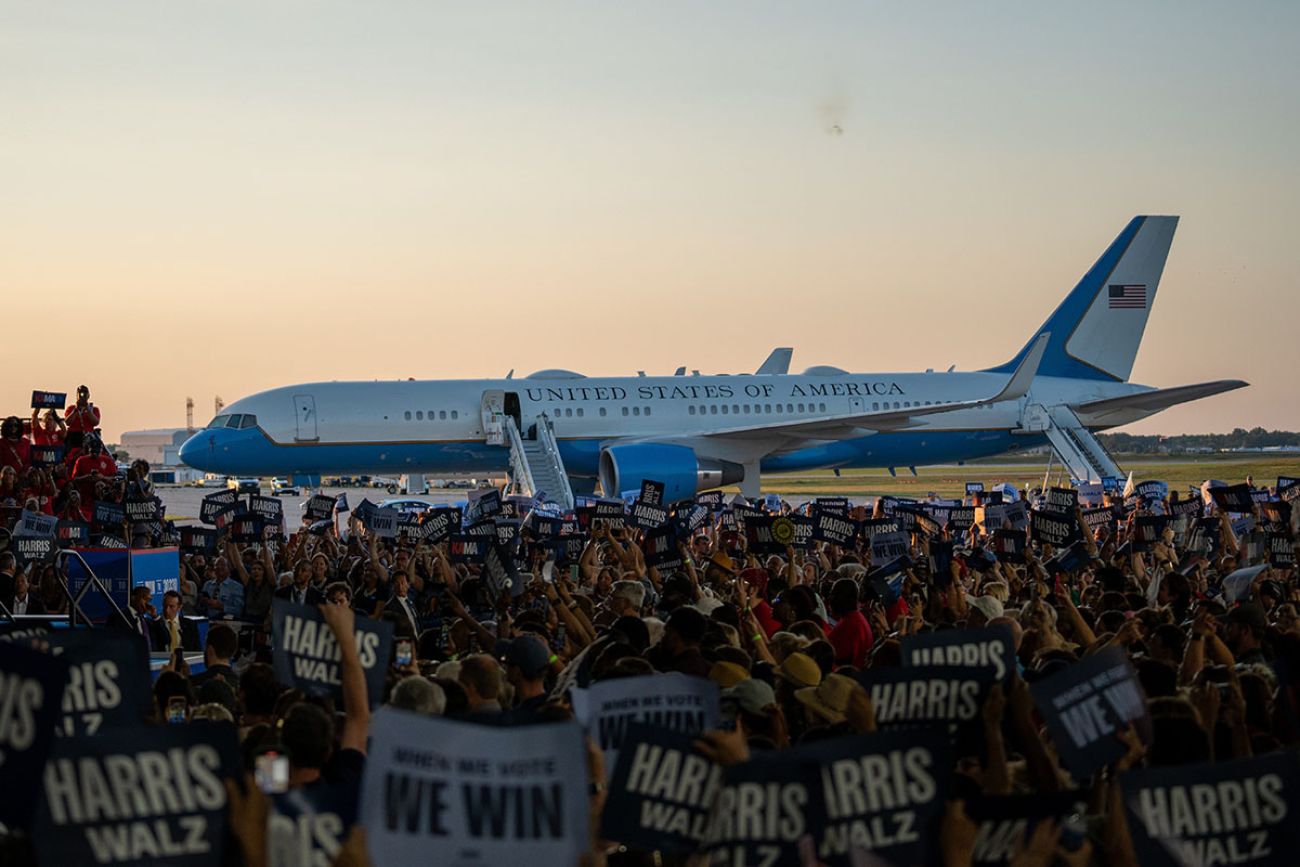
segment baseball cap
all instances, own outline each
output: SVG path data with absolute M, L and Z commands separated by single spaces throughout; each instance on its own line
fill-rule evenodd
M 534 679 L 543 674 L 550 663 L 551 653 L 548 647 L 535 637 L 524 635 L 498 643 L 498 657 L 507 664 L 517 666 L 527 678 Z
M 764 713 L 766 708 L 776 704 L 776 698 L 772 687 L 763 681 L 751 678 L 739 682 L 733 686 L 722 691 L 721 698 L 724 705 L 733 704 L 739 709 L 750 714 L 760 715 Z

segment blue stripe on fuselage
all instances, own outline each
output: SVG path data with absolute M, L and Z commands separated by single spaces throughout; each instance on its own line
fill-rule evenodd
M 197 469 L 224 474 L 254 476 L 380 472 L 403 473 L 500 473 L 508 468 L 508 449 L 479 442 L 415 442 L 380 444 L 275 444 L 258 429 L 232 430 L 201 430 L 181 447 L 182 461 Z M 785 472 L 824 468 L 873 468 L 928 465 L 988 457 L 1019 448 L 1044 445 L 1043 437 L 1014 436 L 1006 430 L 894 432 L 830 443 L 764 459 L 761 465 L 763 472 Z M 602 440 L 593 439 L 559 440 L 559 446 L 566 470 L 574 476 L 594 477 L 597 473 Z

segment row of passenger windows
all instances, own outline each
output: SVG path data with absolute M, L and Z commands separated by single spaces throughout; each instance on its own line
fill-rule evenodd
M 827 413 L 827 405 L 823 403 L 734 404 L 688 405 L 688 413 L 692 415 L 789 414 L 813 412 Z M 458 420 L 458 410 L 405 411 L 405 420 Z M 227 424 L 227 416 L 220 416 L 212 421 L 209 427 L 250 427 L 256 424 L 255 416 L 237 416 L 228 417 L 231 423 Z M 555 418 L 584 417 L 584 408 L 553 408 L 551 412 Z M 650 406 L 622 406 L 621 411 L 622 416 L 651 416 L 652 412 Z M 898 409 L 942 404 L 949 401 L 894 401 L 891 408 Z M 871 403 L 872 411 L 891 410 L 890 401 Z M 600 417 L 607 417 L 607 411 L 604 406 L 597 409 Z

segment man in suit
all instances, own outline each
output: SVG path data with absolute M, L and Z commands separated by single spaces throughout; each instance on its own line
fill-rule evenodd
M 30 587 L 25 573 L 19 573 L 16 577 L 16 590 L 13 603 L 10 607 L 11 613 L 16 616 L 21 615 L 39 615 L 47 613 L 44 604 L 36 595 L 30 592 Z
M 275 598 L 288 600 L 299 604 L 316 605 L 321 605 L 325 603 L 325 598 L 323 593 L 315 587 L 310 585 L 311 569 L 299 567 L 294 570 L 294 579 L 293 583 L 277 589 L 274 594 Z
M 154 611 L 151 603 L 152 589 L 146 585 L 137 585 L 130 590 L 128 607 L 124 612 L 127 621 L 126 626 L 141 637 L 151 653 L 154 649 L 153 636 L 149 617 Z
M 198 628 L 193 622 L 181 616 L 182 598 L 179 592 L 169 589 L 163 596 L 163 617 L 153 621 L 151 625 L 153 632 L 153 649 L 158 650 L 174 651 L 178 644 L 183 651 L 196 653 L 200 648 Z
M 394 579 L 394 591 L 384 608 L 384 617 L 395 622 L 395 633 L 400 636 L 419 637 L 419 618 L 414 602 L 409 595 L 409 582 L 405 572 L 397 572 Z
M 193 676 L 191 681 L 196 690 L 210 679 L 223 678 L 230 686 L 232 693 L 237 693 L 239 686 L 239 679 L 232 667 L 231 662 L 238 649 L 238 636 L 230 626 L 222 623 L 213 623 L 208 631 L 204 649 L 205 653 L 205 670 Z

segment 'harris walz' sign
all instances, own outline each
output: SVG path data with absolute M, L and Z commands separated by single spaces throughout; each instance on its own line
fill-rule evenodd
M 227 800 L 226 781 L 242 777 L 236 730 L 225 722 L 176 726 L 131 728 L 93 739 L 58 739 L 45 766 L 33 839 L 41 864 L 164 864 L 186 867 L 216 867 L 222 863 L 222 846 L 226 828 Z
M 0 822 L 19 827 L 27 827 L 37 803 L 31 796 L 31 785 L 41 772 L 51 745 L 68 674 L 67 663 L 9 641 L 0 642 L 0 696 L 7 697 L 0 704 Z
M 994 681 L 1009 681 L 1016 670 L 1016 659 L 1013 634 L 1009 626 L 1000 625 L 981 628 L 936 631 L 905 636 L 901 642 L 902 666 L 954 666 L 991 670 Z
M 639 849 L 684 853 L 693 852 L 703 841 L 710 812 L 721 785 L 722 769 L 695 750 L 694 736 L 640 723 L 632 723 L 627 727 L 624 747 L 614 770 L 607 803 L 602 815 L 601 836 Z
M 273 604 L 273 664 L 280 682 L 303 690 L 311 694 L 342 698 L 341 668 L 341 652 L 333 631 L 326 623 L 318 608 L 276 599 Z M 389 664 L 394 626 L 391 621 L 368 618 L 356 618 L 355 633 L 358 656 L 364 672 L 371 706 L 378 704 L 383 698 L 385 675 Z
M 56 729 L 56 734 L 78 738 L 114 729 L 138 727 L 151 711 L 152 703 L 147 646 L 141 636 L 122 630 L 57 630 L 47 637 L 51 654 L 68 664 L 70 671 L 68 686 L 63 696 L 61 719 Z
M 1182 867 L 1186 865 L 1248 865 L 1259 867 L 1294 865 L 1300 842 L 1300 826 L 1290 812 L 1300 801 L 1300 763 L 1292 752 L 1200 764 L 1131 771 L 1120 776 L 1129 832 L 1139 864 L 1160 867 Z

